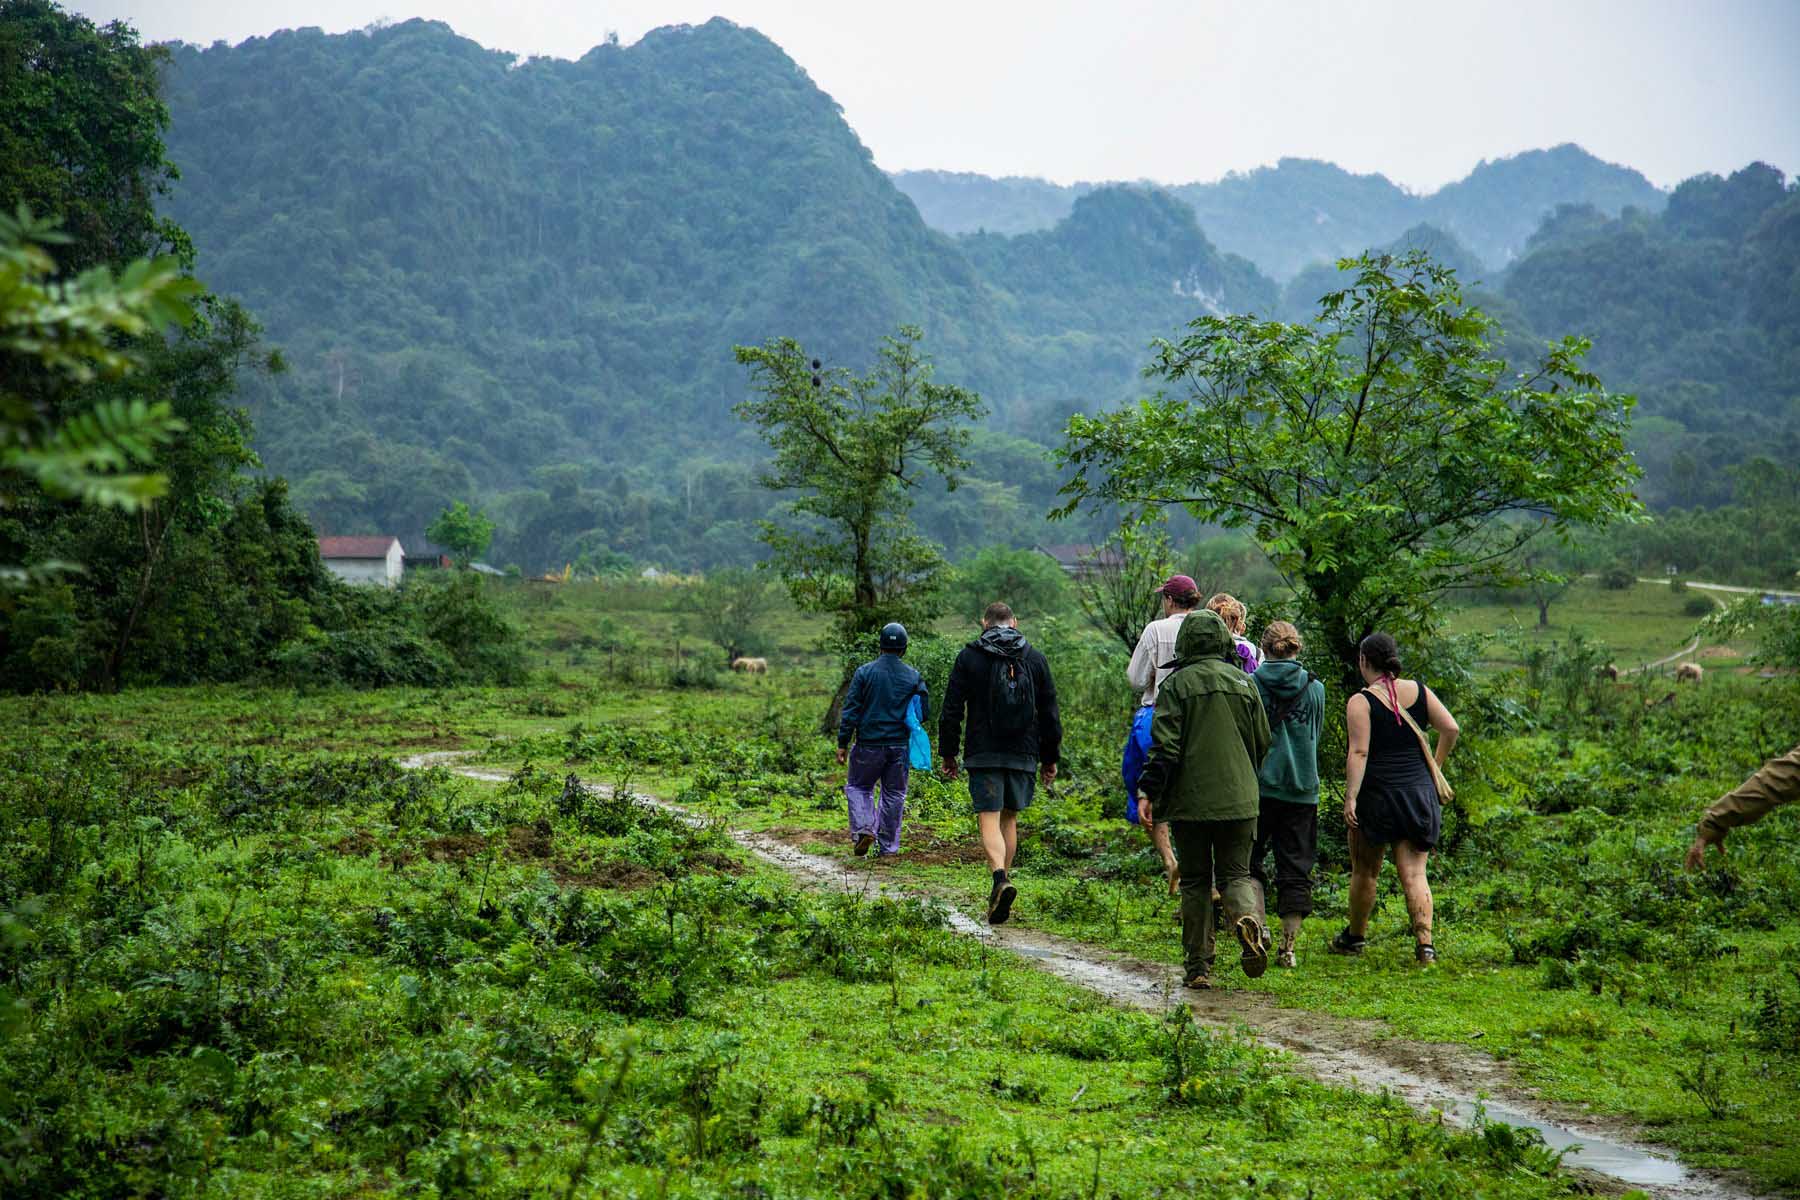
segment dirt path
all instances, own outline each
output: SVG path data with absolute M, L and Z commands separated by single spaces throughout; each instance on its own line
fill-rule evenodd
M 1756 1194 L 1718 1176 L 1688 1169 L 1635 1134 L 1626 1122 L 1599 1119 L 1540 1101 L 1514 1083 L 1502 1063 L 1461 1045 L 1410 1041 L 1389 1036 L 1385 1024 L 1277 1006 L 1270 997 L 1254 992 L 1186 992 L 1173 965 L 1147 962 L 1059 936 L 1014 925 L 991 927 L 950 906 L 952 928 L 1015 954 L 1043 970 L 1125 1006 L 1156 1012 L 1185 1002 L 1201 1023 L 1221 1029 L 1246 1028 L 1263 1043 L 1289 1053 L 1300 1070 L 1327 1084 L 1393 1092 L 1421 1112 L 1437 1110 L 1466 1125 L 1480 1107 L 1497 1120 L 1538 1129 L 1552 1148 L 1572 1147 L 1564 1162 L 1611 1190 L 1625 1183 L 1669 1200 L 1748 1200 Z M 768 834 L 733 829 L 729 835 L 743 847 L 809 885 L 868 896 L 946 898 L 914 884 L 878 879 L 867 861 L 811 854 Z M 497 782 L 511 777 L 506 771 L 452 766 L 469 751 L 439 751 L 403 757 L 400 765 L 412 769 L 441 765 L 464 777 Z M 698 826 L 704 819 L 665 800 L 645 796 L 644 801 Z

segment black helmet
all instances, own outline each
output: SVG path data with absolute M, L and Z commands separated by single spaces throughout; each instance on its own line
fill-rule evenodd
M 903 653 L 908 645 L 908 634 L 904 626 L 897 622 L 890 622 L 881 629 L 879 636 L 879 645 L 881 650 Z

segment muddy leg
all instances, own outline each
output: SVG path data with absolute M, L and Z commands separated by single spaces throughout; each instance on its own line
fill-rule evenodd
M 1428 851 L 1420 850 L 1402 840 L 1394 846 L 1394 856 L 1414 935 L 1419 945 L 1431 945 L 1433 940 L 1433 900 L 1427 876 Z
M 1382 845 L 1368 843 L 1354 828 L 1349 835 L 1352 875 L 1349 891 L 1349 932 L 1355 937 L 1366 937 L 1368 922 L 1375 906 L 1377 881 L 1385 849 Z

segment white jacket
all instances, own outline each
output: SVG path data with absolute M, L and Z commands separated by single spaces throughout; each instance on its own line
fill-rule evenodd
M 1174 661 L 1177 635 L 1187 612 L 1179 612 L 1148 623 L 1143 631 L 1128 666 L 1128 682 L 1141 692 L 1141 703 L 1147 705 L 1154 704 L 1160 683 L 1172 672 L 1164 666 Z

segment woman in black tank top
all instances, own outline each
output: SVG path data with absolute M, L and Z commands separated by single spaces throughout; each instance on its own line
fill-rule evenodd
M 1345 816 L 1352 859 L 1349 926 L 1329 945 L 1335 953 L 1360 953 L 1374 904 L 1380 864 L 1391 848 L 1416 940 L 1416 959 L 1422 963 L 1435 961 L 1432 933 L 1432 898 L 1426 872 L 1429 853 L 1439 839 L 1442 807 L 1431 768 L 1408 717 L 1422 730 L 1429 727 L 1437 732 L 1436 758 L 1440 768 L 1460 730 L 1447 708 L 1421 683 L 1398 678 L 1400 662 L 1396 641 L 1384 632 L 1366 637 L 1359 648 L 1359 669 L 1367 686 L 1350 697 L 1346 713 L 1350 744 L 1346 770 Z

